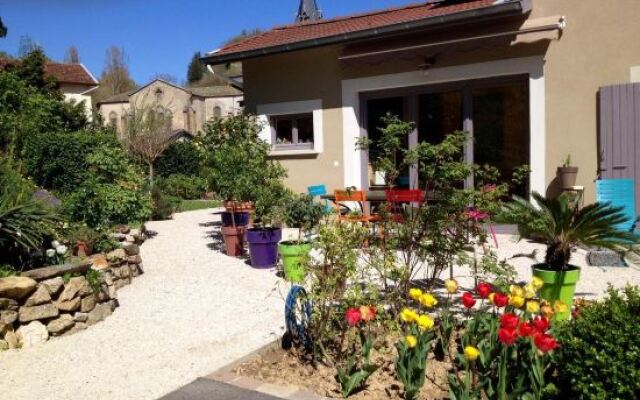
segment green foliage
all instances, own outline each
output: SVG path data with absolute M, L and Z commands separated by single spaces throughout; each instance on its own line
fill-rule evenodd
M 283 212 L 283 221 L 288 227 L 300 229 L 300 233 L 307 232 L 314 228 L 320 221 L 324 215 L 325 207 L 321 204 L 314 201 L 312 197 L 306 194 L 299 194 L 301 195 L 292 196 L 289 201 L 285 202 Z
M 197 176 L 189 176 L 181 174 L 174 174 L 158 181 L 158 186 L 165 194 L 182 199 L 194 200 L 194 199 L 201 199 L 206 192 L 207 184 L 206 180 Z
M 4 38 L 7 35 L 8 31 L 7 27 L 4 25 L 2 20 L 0 17 L 0 38 Z
M 98 241 L 102 240 L 104 238 L 104 234 L 83 224 L 74 224 L 66 230 L 65 235 L 66 237 L 72 245 L 78 242 L 84 242 L 89 249 L 92 250 Z
M 23 154 L 23 160 L 27 174 L 31 177 L 37 185 L 66 193 L 72 192 L 85 181 L 90 164 L 88 156 L 99 148 L 108 146 L 112 156 L 116 152 L 119 145 L 116 137 L 112 133 L 80 132 L 46 132 L 31 133 L 26 139 Z M 103 169 L 109 167 L 99 165 L 106 162 L 95 159 L 92 166 L 98 169 Z M 116 159 L 113 163 L 122 161 L 122 159 Z
M 621 208 L 613 207 L 606 204 L 596 203 L 580 208 L 577 203 L 571 203 L 566 197 L 562 196 L 552 199 L 545 198 L 536 192 L 532 196 L 537 206 L 532 204 L 523 198 L 515 197 L 513 202 L 505 204 L 505 208 L 514 215 L 528 216 L 526 220 L 516 221 L 532 234 L 541 239 L 547 246 L 545 262 L 550 270 L 563 270 L 569 265 L 572 249 L 577 246 L 600 247 L 617 250 L 621 250 L 624 246 L 634 242 L 636 238 L 630 233 L 617 230 L 616 225 L 625 222 L 627 217 L 621 212 Z M 535 225 L 530 221 L 538 221 Z
M 218 200 L 182 200 L 178 206 L 177 212 L 183 212 L 214 208 L 220 207 L 222 206 L 222 202 Z
M 151 192 L 152 200 L 152 205 L 153 203 L 151 218 L 154 220 L 163 220 L 170 219 L 173 213 L 176 212 L 181 200 L 176 197 L 164 194 L 158 187 L 154 187 Z
M 201 80 L 206 72 L 206 68 L 204 64 L 200 59 L 201 58 L 201 54 L 198 50 L 193 56 L 188 66 L 187 76 L 187 80 L 189 84 L 195 83 Z
M 640 288 L 636 286 L 629 286 L 621 291 L 610 288 L 604 301 L 578 308 L 578 316 L 558 330 L 562 345 L 554 359 L 561 390 L 561 398 L 600 400 L 611 399 L 629 399 L 640 398 L 640 336 L 637 329 L 640 324 Z
M 360 345 L 362 352 L 362 363 L 356 361 L 356 351 L 355 344 L 352 349 L 352 354 L 348 357 L 346 368 L 337 366 L 337 379 L 341 387 L 343 397 L 347 398 L 357 390 L 363 387 L 368 379 L 379 367 L 370 363 L 370 355 L 372 347 L 372 341 L 370 335 L 366 335 L 361 331 L 359 335 L 361 344 Z
M 155 169 L 158 176 L 165 177 L 176 174 L 191 175 L 198 175 L 200 166 L 200 152 L 195 142 L 187 140 L 172 143 L 155 162 Z
M 101 237 L 97 239 L 93 247 L 93 251 L 96 253 L 108 253 L 120 247 L 119 242 L 112 238 L 106 235 L 102 235 Z
M 19 274 L 18 273 L 12 266 L 8 265 L 0 265 L 0 278 L 3 278 L 12 276 L 16 276 Z
M 405 393 L 404 398 L 408 400 L 416 399 L 425 382 L 425 374 L 427 363 L 427 357 L 430 350 L 433 337 L 433 333 L 428 330 L 421 331 L 417 326 L 412 325 L 410 334 L 416 339 L 417 343 L 414 347 L 410 347 L 404 338 L 395 344 L 398 352 L 398 357 L 396 361 L 396 374 L 398 378 L 403 384 Z
M 255 116 L 241 114 L 222 119 L 215 119 L 207 123 L 204 128 L 205 135 L 203 139 L 203 144 L 207 153 L 205 164 L 205 169 L 211 189 L 222 199 L 240 201 L 256 201 L 259 195 L 258 189 L 272 187 L 281 179 L 286 176 L 286 171 L 278 162 L 269 158 L 270 145 L 259 138 L 260 126 Z
M 92 269 L 88 269 L 85 275 L 85 278 L 93 291 L 96 294 L 100 292 L 101 288 L 102 279 L 102 275 L 101 271 L 96 270 Z

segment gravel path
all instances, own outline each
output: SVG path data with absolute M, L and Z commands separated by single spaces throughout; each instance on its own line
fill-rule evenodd
M 147 223 L 148 230 L 157 231 L 157 236 L 147 241 L 142 247 L 145 274 L 135 279 L 133 283 L 117 292 L 121 307 L 108 319 L 78 334 L 54 339 L 38 348 L 0 352 L 0 398 L 15 400 L 58 400 L 92 399 L 136 400 L 155 399 L 271 342 L 283 332 L 283 294 L 288 288 L 271 270 L 254 270 L 241 260 L 229 258 L 214 250 L 217 245 L 211 234 L 220 229 L 212 222 L 219 219 L 212 209 L 179 214 L 171 221 Z

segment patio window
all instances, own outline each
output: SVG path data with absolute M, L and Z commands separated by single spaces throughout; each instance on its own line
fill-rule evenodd
M 270 121 L 272 136 L 272 142 L 274 149 L 278 150 L 293 149 L 313 149 L 314 135 L 313 116 L 311 112 L 306 114 L 271 116 Z

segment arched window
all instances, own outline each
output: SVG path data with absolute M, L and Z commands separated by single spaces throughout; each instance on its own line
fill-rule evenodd
M 222 111 L 221 107 L 217 106 L 216 105 L 213 109 L 213 114 L 214 118 L 218 118 L 222 117 Z
M 116 112 L 115 111 L 111 111 L 109 115 L 109 123 L 112 127 L 117 129 L 118 121 L 118 116 Z

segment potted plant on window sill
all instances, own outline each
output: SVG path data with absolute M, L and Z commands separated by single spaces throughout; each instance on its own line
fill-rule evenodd
M 514 201 L 506 205 L 506 211 L 512 215 L 518 215 L 521 232 L 530 232 L 547 246 L 544 263 L 532 265 L 533 276 L 540 278 L 544 283 L 540 296 L 554 306 L 558 300 L 567 306 L 566 310 L 556 313 L 556 319 L 568 319 L 573 301 L 576 285 L 580 277 L 581 268 L 570 264 L 572 252 L 577 246 L 605 248 L 623 252 L 636 240 L 632 234 L 618 230 L 615 226 L 626 221 L 626 217 L 619 208 L 600 203 L 591 204 L 580 209 L 577 202 L 572 202 L 564 195 L 551 199 L 546 198 L 535 192 L 531 193 L 536 205 L 522 198 L 514 197 Z
M 305 258 L 308 257 L 311 250 L 311 245 L 310 241 L 306 240 L 311 231 L 319 222 L 324 215 L 325 207 L 321 204 L 314 202 L 312 197 L 306 194 L 302 194 L 297 196 L 292 197 L 284 209 L 283 218 L 284 223 L 289 227 L 298 229 L 298 237 L 296 241 L 289 241 L 281 242 L 278 247 L 278 251 L 282 258 L 285 279 L 292 282 L 300 282 L 304 280 L 306 276 L 306 271 L 304 265 Z
M 572 166 L 571 163 L 571 155 L 568 155 L 565 161 L 561 167 L 558 167 L 557 172 L 558 179 L 560 184 L 563 189 L 566 189 L 574 187 L 576 183 L 578 171 L 578 167 Z

